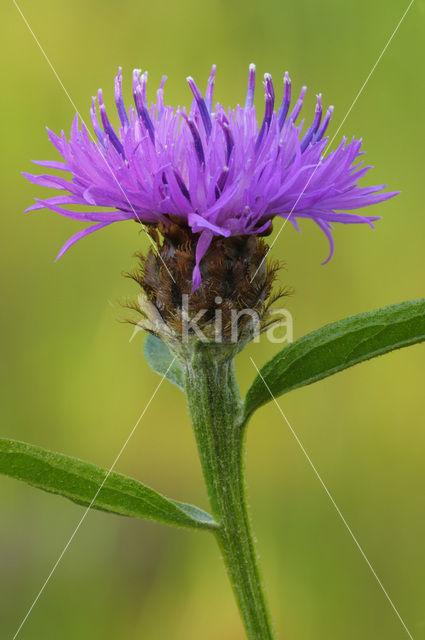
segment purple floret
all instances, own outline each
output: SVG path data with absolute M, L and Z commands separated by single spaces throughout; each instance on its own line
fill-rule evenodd
M 53 175 L 22 174 L 36 184 L 60 190 L 66 194 L 41 200 L 27 210 L 48 208 L 66 217 L 95 223 L 71 237 L 59 252 L 58 258 L 80 238 L 114 222 L 131 219 L 147 224 L 162 223 L 162 229 L 172 223 L 188 226 L 194 234 L 199 234 L 193 278 L 194 290 L 201 282 L 199 265 L 214 236 L 228 236 L 264 233 L 275 216 L 288 218 L 299 231 L 298 219 L 310 218 L 323 230 L 330 242 L 329 261 L 333 252 L 332 223 L 372 223 L 379 218 L 342 212 L 381 202 L 394 196 L 397 192 L 381 192 L 385 185 L 359 187 L 357 183 L 371 167 L 356 162 L 361 153 L 361 140 L 344 138 L 336 150 L 323 158 L 327 140 L 324 136 L 332 115 L 331 106 L 322 119 L 322 100 L 319 94 L 312 124 L 303 132 L 303 122 L 296 124 L 306 90 L 304 86 L 291 112 L 291 80 L 285 72 L 283 98 L 279 109 L 275 111 L 275 92 L 271 76 L 264 75 L 265 113 L 260 127 L 253 104 L 255 85 L 255 65 L 250 65 L 246 106 L 226 109 L 218 103 L 213 106 L 215 65 L 208 81 L 205 99 L 192 77 L 187 78 L 194 99 L 189 110 L 164 105 L 164 75 L 157 93 L 157 101 L 149 106 L 147 99 L 147 72 L 133 71 L 133 94 L 135 105 L 127 111 L 123 103 L 121 67 L 115 80 L 115 98 L 120 124 L 116 129 L 109 120 L 100 89 L 98 93 L 99 122 L 94 97 L 91 110 L 91 119 L 97 142 L 92 139 L 84 123 L 74 119 L 69 140 L 62 131 L 60 137 L 48 130 L 49 137 L 65 162 L 38 162 L 41 166 L 72 173 L 72 181 Z M 74 211 L 75 205 L 92 206 L 92 212 Z

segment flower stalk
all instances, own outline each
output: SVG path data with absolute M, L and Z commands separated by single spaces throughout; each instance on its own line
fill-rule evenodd
M 187 400 L 213 516 L 220 525 L 216 535 L 228 573 L 248 638 L 252 640 L 271 640 L 275 638 L 260 575 L 247 508 L 244 472 L 244 426 L 242 416 L 242 404 L 234 372 L 234 360 L 228 353 L 220 354 L 209 344 L 198 342 L 190 361 L 185 363 L 185 383 Z

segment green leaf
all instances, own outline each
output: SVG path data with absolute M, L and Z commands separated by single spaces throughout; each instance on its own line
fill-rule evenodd
M 307 385 L 350 367 L 356 364 L 399 348 L 425 341 L 425 299 L 400 303 L 348 318 L 326 326 L 295 341 L 275 355 L 261 370 L 248 390 L 245 402 L 245 413 L 246 419 L 257 409 L 271 400 L 271 392 L 275 398 L 294 389 Z
M 144 347 L 144 351 L 147 362 L 155 372 L 162 376 L 166 375 L 167 379 L 172 383 L 184 391 L 184 375 L 179 362 L 175 358 L 173 363 L 173 357 L 164 343 L 158 338 L 149 333 L 145 340 Z
M 108 471 L 91 464 L 62 454 L 52 452 L 23 442 L 0 438 L 0 473 L 26 482 L 40 489 L 63 496 L 83 506 L 89 506 L 95 497 L 92 508 L 120 515 L 153 520 L 167 524 L 189 528 L 208 529 L 216 529 L 217 525 L 209 514 L 194 506 L 169 499 L 134 479 L 112 471 L 105 481 Z

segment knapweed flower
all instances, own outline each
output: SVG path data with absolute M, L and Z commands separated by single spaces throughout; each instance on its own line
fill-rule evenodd
M 63 131 L 59 137 L 48 129 L 49 138 L 63 158 L 63 162 L 47 161 L 37 163 L 49 168 L 71 173 L 72 181 L 59 176 L 23 174 L 33 183 L 68 193 L 38 201 L 30 209 L 48 208 L 66 217 L 94 223 L 70 238 L 59 252 L 58 258 L 79 239 L 114 222 L 131 219 L 159 228 L 164 237 L 177 227 L 189 233 L 195 254 L 192 269 L 193 291 L 198 288 L 202 280 L 201 262 L 214 239 L 267 234 L 274 217 L 288 218 L 298 231 L 301 218 L 310 218 L 324 231 L 331 244 L 330 258 L 333 252 L 332 223 L 367 223 L 371 225 L 378 218 L 345 212 L 386 200 L 396 194 L 382 191 L 383 185 L 362 188 L 357 184 L 370 168 L 357 161 L 361 153 L 361 140 L 344 138 L 336 150 L 322 157 L 327 141 L 325 134 L 333 112 L 330 106 L 323 118 L 321 95 L 317 96 L 317 104 L 312 122 L 306 129 L 297 121 L 303 104 L 305 86 L 291 110 L 291 81 L 287 72 L 284 77 L 283 100 L 275 110 L 275 92 L 271 76 L 264 75 L 265 113 L 260 126 L 254 106 L 255 66 L 250 64 L 247 96 L 244 106 L 226 109 L 213 101 L 215 70 L 213 66 L 204 97 L 192 77 L 187 78 L 194 99 L 190 109 L 164 105 L 164 75 L 155 102 L 149 105 L 147 95 L 147 72 L 133 71 L 133 92 L 135 107 L 125 108 L 122 95 L 121 68 L 115 80 L 115 97 L 120 125 L 115 128 L 108 117 L 100 89 L 98 94 L 99 124 L 94 97 L 90 115 L 97 140 L 92 139 L 86 126 L 75 117 L 68 141 Z M 90 212 L 75 211 L 75 205 L 88 205 L 93 208 Z

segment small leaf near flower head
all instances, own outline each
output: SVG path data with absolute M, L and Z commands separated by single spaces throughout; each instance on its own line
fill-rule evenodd
M 174 359 L 167 347 L 161 340 L 152 334 L 148 334 L 145 340 L 144 347 L 144 352 L 147 362 L 154 371 L 160 375 L 165 376 L 173 384 L 183 390 L 184 390 L 184 374 L 178 361 Z

